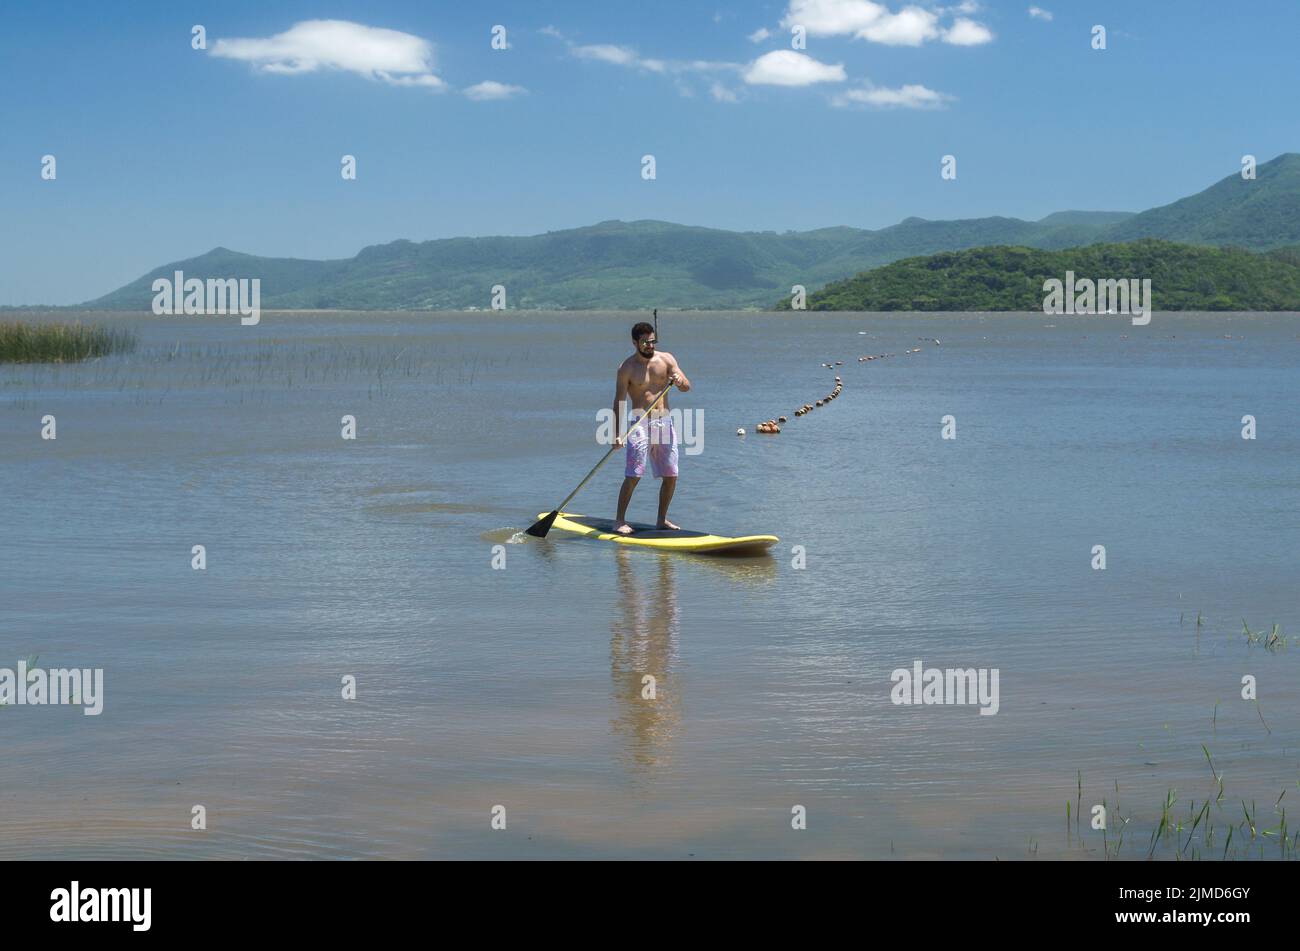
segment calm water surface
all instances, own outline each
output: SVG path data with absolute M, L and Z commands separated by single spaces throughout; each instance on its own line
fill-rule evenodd
M 0 858 L 936 857 L 965 858 L 1101 857 L 1101 832 L 1066 839 L 1065 802 L 1107 803 L 1122 857 L 1144 858 L 1166 794 L 1175 789 L 1177 816 L 1218 794 L 1202 743 L 1225 781 L 1211 856 L 1246 801 L 1269 830 L 1300 792 L 1300 642 L 1270 650 L 1242 630 L 1300 634 L 1300 321 L 1292 315 L 1157 315 L 1147 328 L 1106 317 L 667 314 L 659 334 L 696 385 L 674 405 L 703 413 L 703 451 L 684 457 L 673 517 L 688 528 L 781 536 L 772 558 L 729 560 L 628 551 L 574 537 L 518 540 L 517 533 L 569 491 L 602 453 L 593 436 L 637 314 L 267 314 L 256 328 L 229 318 L 114 317 L 140 335 L 136 352 L 75 366 L 0 366 L 0 668 L 37 654 L 40 667 L 104 667 L 106 700 L 99 718 L 59 707 L 0 708 Z M 919 659 L 927 666 L 998 668 L 1001 709 L 891 704 L 891 672 Z M 611 516 L 622 460 L 607 465 L 569 509 Z M 835 403 L 797 420 L 792 410 L 829 393 L 838 372 L 845 388 Z M 656 486 L 645 480 L 629 514 L 651 519 Z M 791 415 L 781 436 L 754 435 L 755 421 Z M 1240 699 L 1244 675 L 1257 678 L 1259 704 Z M 206 806 L 208 831 L 190 831 L 193 805 Z M 657 677 L 657 700 L 640 699 L 643 674 Z M 807 807 L 807 831 L 790 829 L 794 804 Z M 39 438 L 44 415 L 57 417 L 57 441 Z M 207 570 L 191 570 L 193 545 L 207 546 Z M 356 416 L 357 440 L 340 439 L 342 416 Z M 507 807 L 507 831 L 488 825 L 496 804 Z M 1242 416 L 1256 417 L 1258 439 L 1241 439 Z M 1091 569 L 1093 545 L 1106 546 L 1107 570 Z M 340 698 L 345 675 L 357 677 L 357 700 Z M 945 415 L 956 418 L 957 439 L 939 438 Z

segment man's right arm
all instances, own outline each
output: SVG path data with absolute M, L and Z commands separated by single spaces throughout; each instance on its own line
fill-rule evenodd
M 621 444 L 621 434 L 623 430 L 622 411 L 628 390 L 628 381 L 621 365 L 616 374 L 616 388 L 613 407 L 614 431 L 614 444 L 617 448 Z

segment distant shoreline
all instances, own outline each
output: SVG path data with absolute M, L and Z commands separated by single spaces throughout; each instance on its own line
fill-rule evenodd
M 794 320 L 810 317 L 844 316 L 848 317 L 865 315 L 903 319 L 910 318 L 1013 316 L 1065 321 L 1084 318 L 1109 318 L 1126 321 L 1126 314 L 1051 314 L 1036 310 L 804 310 L 737 310 L 715 309 L 677 310 L 660 307 L 659 312 L 677 317 L 701 317 L 712 316 L 735 317 L 776 316 Z M 631 318 L 646 316 L 647 310 L 582 309 L 552 310 L 547 309 L 467 310 L 361 310 L 339 309 L 268 309 L 261 310 L 262 317 L 272 316 L 293 318 L 326 315 L 353 315 L 362 319 L 373 316 L 410 316 L 513 317 L 535 315 L 566 317 L 605 315 Z M 91 315 L 104 320 L 145 318 L 175 322 L 237 320 L 239 315 L 155 315 L 149 311 L 99 310 L 76 307 L 0 307 L 0 318 L 10 315 L 49 316 Z M 1157 316 L 1300 316 L 1300 310 L 1163 310 L 1157 307 L 1152 313 Z

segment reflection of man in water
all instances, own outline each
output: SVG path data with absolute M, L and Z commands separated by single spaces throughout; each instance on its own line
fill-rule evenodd
M 619 712 L 613 723 L 614 732 L 629 738 L 628 752 L 633 765 L 649 768 L 667 762 L 681 713 L 674 675 L 678 663 L 677 642 L 680 627 L 672 555 L 666 554 L 633 553 L 620 544 L 615 546 L 621 614 L 615 615 L 612 625 L 611 666 L 614 693 Z M 653 595 L 643 598 L 635 570 L 647 571 L 646 558 L 658 559 L 657 575 L 650 587 Z M 644 675 L 656 678 L 656 700 L 642 699 Z

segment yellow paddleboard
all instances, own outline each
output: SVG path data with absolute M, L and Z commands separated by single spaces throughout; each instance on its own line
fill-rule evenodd
M 774 535 L 757 535 L 730 537 L 683 529 L 663 530 L 649 524 L 629 522 L 634 531 L 629 536 L 615 533 L 612 519 L 590 517 L 569 513 L 561 513 L 554 522 L 552 528 L 604 541 L 671 551 L 735 555 L 747 555 L 760 554 L 780 540 Z M 538 518 L 544 518 L 550 513 L 540 513 Z

